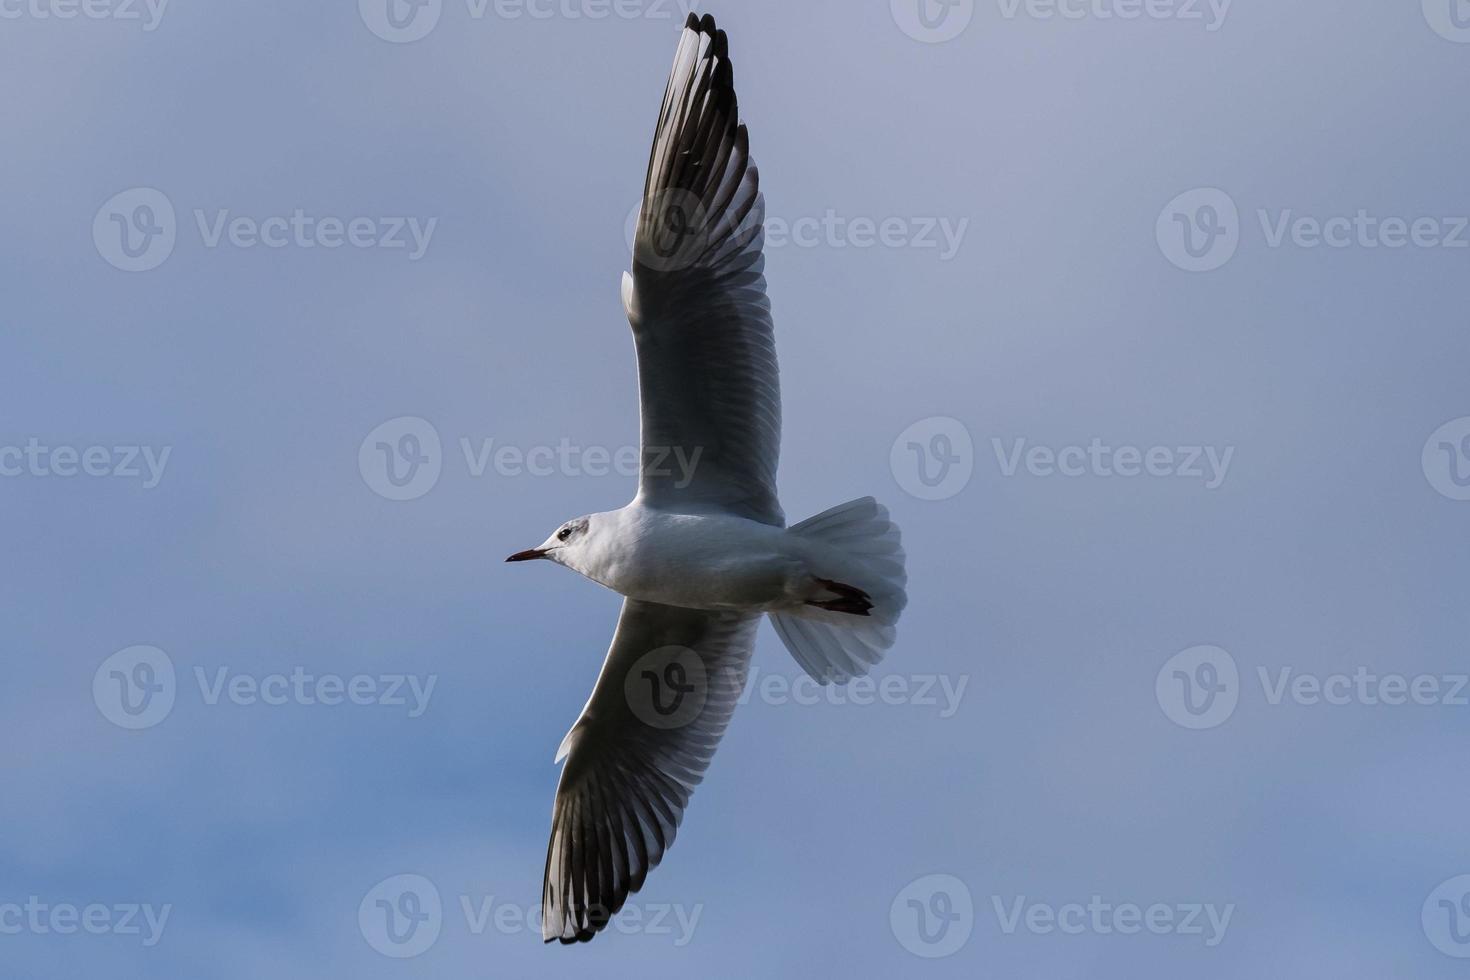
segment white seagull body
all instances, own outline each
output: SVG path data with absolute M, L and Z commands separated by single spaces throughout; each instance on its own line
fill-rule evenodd
M 841 683 L 867 673 L 893 644 L 907 584 L 899 532 L 879 503 L 864 497 L 787 529 L 776 491 L 781 416 L 777 365 L 762 254 L 764 206 L 735 94 L 726 36 L 709 17 L 689 15 L 656 128 L 630 274 L 624 276 L 623 301 L 634 335 L 639 364 L 643 457 L 638 496 L 625 508 L 568 522 L 538 548 L 512 556 L 511 562 L 547 558 L 626 596 L 615 637 L 591 697 L 556 758 L 566 760 L 554 807 L 543 891 L 543 939 L 568 943 L 590 940 L 640 887 L 672 843 L 694 786 L 700 782 L 744 687 L 759 619 L 765 613 L 802 668 L 820 683 Z M 662 464 L 673 453 L 694 462 L 693 472 L 676 474 Z

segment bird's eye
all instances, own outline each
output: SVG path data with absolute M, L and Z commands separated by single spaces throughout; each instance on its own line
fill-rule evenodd
M 568 540 L 572 533 L 572 528 L 568 525 L 557 532 L 557 539 L 564 542 Z

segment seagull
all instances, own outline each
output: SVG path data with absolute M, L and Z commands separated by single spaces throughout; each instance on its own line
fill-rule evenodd
M 632 270 L 622 277 L 622 300 L 636 346 L 641 404 L 641 458 L 638 491 L 630 505 L 563 523 L 541 546 L 510 556 L 510 563 L 543 559 L 568 568 L 625 597 L 616 630 L 593 692 L 555 758 L 563 767 L 554 804 L 542 896 L 542 939 L 567 944 L 590 941 L 641 887 L 671 846 L 694 787 L 701 782 L 744 688 L 758 624 L 765 614 L 800 667 L 820 684 L 840 684 L 866 674 L 896 642 L 895 625 L 906 602 L 906 576 L 899 530 L 882 504 L 866 496 L 787 528 L 776 487 L 781 418 L 777 360 L 763 269 L 764 204 L 746 130 L 740 119 L 726 35 L 710 16 L 689 15 L 682 32 L 655 131 L 633 248 Z

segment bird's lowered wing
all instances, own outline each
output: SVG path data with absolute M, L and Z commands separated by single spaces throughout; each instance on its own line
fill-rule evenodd
M 543 889 L 543 940 L 570 943 L 591 939 L 641 886 L 672 843 L 694 786 L 701 781 L 745 685 L 758 616 L 688 610 L 626 599 L 613 642 L 592 695 L 557 756 L 566 760 L 556 795 Z
M 656 129 L 635 240 L 632 273 L 624 277 L 624 301 L 636 341 L 640 383 L 643 454 L 639 498 L 646 507 L 694 512 L 727 512 L 777 526 L 785 524 L 776 491 L 781 421 L 778 369 L 763 269 L 764 204 L 745 126 L 741 126 L 726 36 L 708 15 L 701 19 L 691 14 L 683 32 Z

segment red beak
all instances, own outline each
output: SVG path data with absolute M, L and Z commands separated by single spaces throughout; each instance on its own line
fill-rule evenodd
M 532 549 L 512 555 L 506 560 L 508 563 L 517 562 L 522 562 L 546 558 L 548 553 L 540 549 Z

